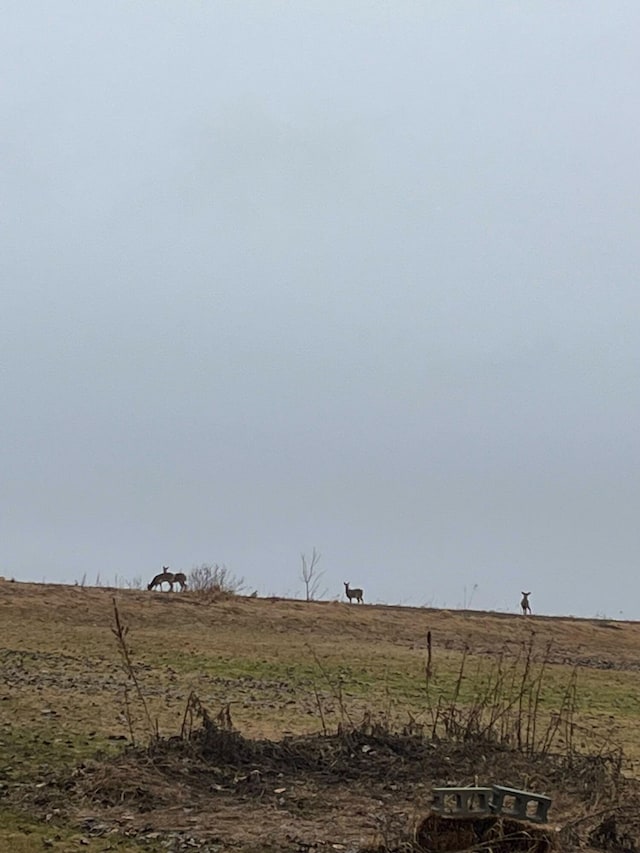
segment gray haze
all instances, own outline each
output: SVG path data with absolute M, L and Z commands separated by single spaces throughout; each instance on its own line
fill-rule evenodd
M 260 593 L 301 596 L 300 553 L 320 550 L 328 598 L 341 595 L 343 579 L 364 587 L 369 602 L 517 610 L 521 590 L 531 590 L 532 612 L 639 618 L 640 165 L 640 8 L 636 2 L 330 2 L 37 2 L 4 0 L 0 33 L 1 307 L 0 574 L 20 580 L 63 582 L 149 578 L 164 564 L 187 570 L 200 563 L 222 563 Z

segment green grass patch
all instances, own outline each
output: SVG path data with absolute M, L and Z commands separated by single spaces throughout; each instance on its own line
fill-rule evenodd
M 305 684 L 317 677 L 318 671 L 312 660 L 308 663 L 283 660 L 271 660 L 246 657 L 214 657 L 205 655 L 171 651 L 154 657 L 152 665 L 172 668 L 178 672 L 186 674 L 195 673 L 239 682 L 243 680 L 277 682 L 292 684 Z
M 608 713 L 637 718 L 640 714 L 640 673 L 587 669 L 579 669 L 578 680 L 578 703 L 581 710 L 600 713 Z
M 0 782 L 8 784 L 22 782 L 37 782 L 39 778 L 53 772 L 69 769 L 82 760 L 99 755 L 113 754 L 122 748 L 122 742 L 112 742 L 104 738 L 73 734 L 59 728 L 38 726 L 28 728 L 5 723 L 0 730 Z
M 0 850 L 16 853 L 41 853 L 46 850 L 56 853 L 69 853 L 74 850 L 82 850 L 91 853 L 105 853 L 109 851 L 116 853 L 154 853 L 163 849 L 157 842 L 147 842 L 143 839 L 120 838 L 112 834 L 107 837 L 93 837 L 84 835 L 77 830 L 54 821 L 40 821 L 28 814 L 7 809 L 0 809 Z

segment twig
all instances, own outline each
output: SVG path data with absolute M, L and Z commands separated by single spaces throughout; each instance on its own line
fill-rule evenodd
M 118 609 L 115 597 L 111 601 L 113 601 L 115 628 L 111 629 L 117 641 L 118 647 L 123 663 L 124 669 L 134 686 L 138 697 L 142 705 L 150 733 L 152 737 L 157 739 L 159 735 L 157 721 L 154 726 L 145 698 L 137 678 L 126 640 L 129 628 L 122 623 Z

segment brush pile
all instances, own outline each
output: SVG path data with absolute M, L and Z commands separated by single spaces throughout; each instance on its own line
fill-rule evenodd
M 588 844 L 595 850 L 632 851 L 640 805 L 640 790 L 622 776 L 615 756 L 530 755 L 493 743 L 430 740 L 408 731 L 393 731 L 367 714 L 359 725 L 341 726 L 337 733 L 287 737 L 279 741 L 247 739 L 233 727 L 228 705 L 213 717 L 192 694 L 178 735 L 167 738 L 156 737 L 146 746 L 128 746 L 118 755 L 86 762 L 65 778 L 52 778 L 32 792 L 21 791 L 38 810 L 86 823 L 88 815 L 99 830 L 143 837 L 173 837 L 175 850 L 188 837 L 190 848 L 206 850 L 209 838 L 224 838 L 240 851 L 257 849 L 285 851 L 338 849 L 347 842 L 354 851 L 443 853 L 466 849 L 491 850 L 496 853 L 524 850 L 534 853 L 577 850 Z M 438 815 L 431 812 L 432 786 L 472 786 L 477 776 L 488 782 L 536 791 L 554 797 L 549 826 L 493 816 L 471 819 Z M 244 820 L 247 810 L 256 817 L 250 824 Z M 287 847 L 288 836 L 297 840 Z M 246 838 L 238 836 L 240 825 Z

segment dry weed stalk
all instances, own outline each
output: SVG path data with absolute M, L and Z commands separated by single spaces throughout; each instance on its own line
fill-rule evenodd
M 425 666 L 425 684 L 427 697 L 429 693 L 429 684 L 432 677 L 432 635 L 430 629 L 427 633 L 427 656 Z
M 606 778 L 616 778 L 620 773 L 623 759 L 621 747 L 597 735 L 596 730 L 580 728 L 576 722 L 578 704 L 577 664 L 558 698 L 559 707 L 548 711 L 549 698 L 545 683 L 552 657 L 552 642 L 547 643 L 539 655 L 535 648 L 535 631 L 511 655 L 506 645 L 487 661 L 487 657 L 472 658 L 469 645 L 465 643 L 456 677 L 449 696 L 443 691 L 433 697 L 432 638 L 430 631 L 427 636 L 427 657 L 424 670 L 427 706 L 417 719 L 409 712 L 409 724 L 404 726 L 402 733 L 429 737 L 432 741 L 445 740 L 455 743 L 483 743 L 515 750 L 527 756 L 544 757 L 553 754 L 571 763 L 578 754 L 601 758 Z M 396 704 L 386 672 L 384 687 L 384 707 L 374 726 L 370 712 L 358 727 L 349 711 L 343 691 L 344 677 L 331 675 L 313 648 L 307 643 L 307 648 L 338 706 L 340 714 L 338 733 L 382 731 L 392 732 L 392 711 Z M 312 687 L 324 736 L 328 735 L 328 726 L 320 690 L 315 682 Z M 468 673 L 472 660 L 477 660 L 474 672 Z M 576 736 L 579 731 L 580 749 L 576 746 Z
M 324 736 L 328 736 L 328 731 L 326 723 L 321 698 L 315 682 L 312 686 L 321 722 Z
M 131 743 L 134 747 L 136 744 L 133 723 L 133 719 L 130 700 L 130 688 L 125 684 L 123 688 L 124 715 L 126 720 L 129 731 Z
M 111 629 L 116 639 L 125 672 L 134 686 L 137 697 L 141 704 L 151 738 L 156 740 L 159 736 L 158 725 L 153 723 L 147 703 L 138 680 L 126 640 L 129 629 L 121 620 L 116 601 L 114 596 L 113 603 L 115 627 Z M 133 726 L 130 701 L 127 690 L 125 688 L 125 716 L 127 720 L 131 738 L 134 743 Z
M 482 661 L 478 662 L 475 672 L 468 681 L 473 692 L 470 700 L 463 700 L 463 685 L 467 680 L 466 672 L 469 664 L 469 647 L 465 645 L 455 683 L 449 701 L 441 693 L 434 708 L 427 692 L 427 711 L 431 716 L 431 735 L 433 739 L 443 737 L 455 741 L 485 741 L 515 748 L 527 755 L 544 755 L 559 747 L 568 755 L 574 751 L 575 714 L 577 709 L 577 670 L 574 669 L 562 695 L 559 709 L 548 716 L 546 726 L 542 729 L 541 703 L 545 676 L 551 654 L 551 643 L 547 644 L 540 661 L 535 660 L 535 636 L 533 631 L 528 641 L 521 646 L 514 659 L 507 665 L 505 649 L 501 650 L 487 672 Z
M 314 649 L 307 643 L 305 645 L 311 654 L 320 672 L 337 702 L 340 709 L 341 719 L 342 726 L 346 721 L 353 727 L 353 721 L 349 713 L 344 700 L 342 689 L 342 678 L 338 679 L 337 684 L 334 683 L 326 669 L 323 665 Z
M 192 690 L 188 698 L 183 717 L 180 736 L 183 741 L 188 741 L 193 730 L 194 719 L 202 720 L 205 727 L 211 724 L 211 719 L 206 709 L 202 704 L 196 693 Z

